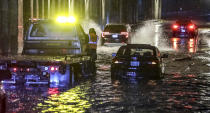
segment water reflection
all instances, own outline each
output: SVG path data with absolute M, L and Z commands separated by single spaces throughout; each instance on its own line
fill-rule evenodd
M 195 53 L 197 50 L 196 51 L 197 47 L 196 49 L 197 45 L 197 39 L 195 38 L 180 38 L 172 37 L 174 38 L 170 38 L 170 44 L 173 49 L 180 52 L 184 52 Z
M 51 95 L 59 94 L 59 92 L 58 88 L 49 88 L 48 90 L 48 94 Z
M 204 96 L 201 92 L 202 88 L 203 89 L 207 90 L 205 88 L 208 84 L 204 83 L 206 82 L 203 83 L 203 80 L 197 80 L 198 76 L 204 77 L 204 75 L 191 75 L 193 74 L 186 75 L 174 74 L 170 79 L 166 80 L 165 81 L 163 85 L 167 85 L 164 90 L 165 95 L 162 95 L 166 101 L 163 105 L 165 105 L 165 108 L 170 109 L 175 109 L 179 108 L 177 112 L 197 112 L 200 110 L 205 108 L 207 110 L 206 108 L 209 108 L 209 105 L 205 104 L 204 103 L 206 102 L 202 102 L 202 98 L 207 96 L 205 93 Z M 209 99 L 205 101 L 210 101 L 210 99 Z
M 42 103 L 39 103 L 37 109 L 41 109 L 39 110 L 44 113 L 53 112 L 63 112 L 67 113 L 71 112 L 76 113 L 83 113 L 87 110 L 86 109 L 91 107 L 90 99 L 88 95 L 87 96 L 87 91 L 88 91 L 90 87 L 90 83 L 89 82 L 85 82 L 87 83 L 82 84 L 71 89 L 65 92 L 58 94 L 59 93 L 56 88 L 52 89 L 49 89 L 48 93 L 49 93 L 53 94 L 46 100 Z

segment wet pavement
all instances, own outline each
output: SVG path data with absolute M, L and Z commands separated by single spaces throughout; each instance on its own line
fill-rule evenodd
M 174 51 L 161 51 L 169 53 L 169 58 L 165 59 L 166 69 L 165 77 L 161 80 L 137 80 L 133 79 L 117 81 L 112 81 L 111 78 L 110 71 L 111 53 L 115 51 L 109 52 L 114 49 L 111 47 L 108 49 L 101 48 L 103 51 L 98 54 L 97 69 L 97 75 L 92 77 L 83 78 L 78 82 L 70 86 L 62 88 L 54 88 L 42 85 L 24 86 L 4 85 L 4 88 L 8 96 L 8 113 L 34 113 L 38 112 L 51 113 L 51 112 L 72 113 L 122 113 L 210 113 L 210 52 L 209 47 L 201 48 L 198 49 L 197 53 L 182 52 Z
M 169 54 L 169 58 L 165 60 L 167 65 L 165 78 L 161 80 L 138 80 L 132 79 L 124 81 L 111 81 L 109 69 L 110 69 L 110 65 L 109 60 L 101 55 L 97 64 L 97 68 L 98 68 L 96 77 L 83 79 L 80 83 L 69 88 L 50 88 L 41 85 L 37 86 L 12 86 L 4 85 L 8 96 L 8 113 L 15 112 L 19 113 L 34 112 L 64 112 L 62 113 L 71 112 L 77 113 L 80 112 L 100 113 L 104 112 L 111 113 L 158 113 L 169 112 L 178 113 L 182 112 L 197 113 L 210 113 L 210 74 L 209 72 L 210 56 L 208 52 L 201 53 L 193 54 L 190 59 L 185 59 L 189 54 L 184 55 L 179 53 L 175 54 Z M 103 60 L 107 61 L 104 64 Z

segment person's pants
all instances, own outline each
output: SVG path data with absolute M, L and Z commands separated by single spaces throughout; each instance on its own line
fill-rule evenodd
M 96 49 L 89 49 L 88 54 L 89 56 L 90 54 L 91 60 L 91 61 L 95 61 L 94 62 L 97 60 L 97 56 Z

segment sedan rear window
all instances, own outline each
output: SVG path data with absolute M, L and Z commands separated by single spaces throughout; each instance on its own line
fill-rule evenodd
M 115 33 L 126 32 L 127 30 L 126 26 L 124 25 L 109 25 L 105 27 L 104 31 L 107 32 Z
M 128 56 L 136 56 L 147 57 L 151 57 L 155 55 L 155 53 L 153 49 L 141 48 L 120 48 L 118 52 L 118 55 L 122 55 L 125 56 L 123 55 Z
M 45 23 L 41 23 L 43 24 L 34 24 L 31 31 L 30 36 L 31 37 L 44 37 L 49 38 L 50 36 L 50 39 L 69 39 L 71 37 L 75 37 L 76 35 L 75 28 L 72 24 L 71 26 L 69 25 L 60 25 Z

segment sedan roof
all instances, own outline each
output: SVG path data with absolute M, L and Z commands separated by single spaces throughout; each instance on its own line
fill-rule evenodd
M 135 47 L 142 48 L 155 49 L 156 47 L 149 44 L 128 44 L 124 46 L 128 47 L 132 47 L 131 48 Z

